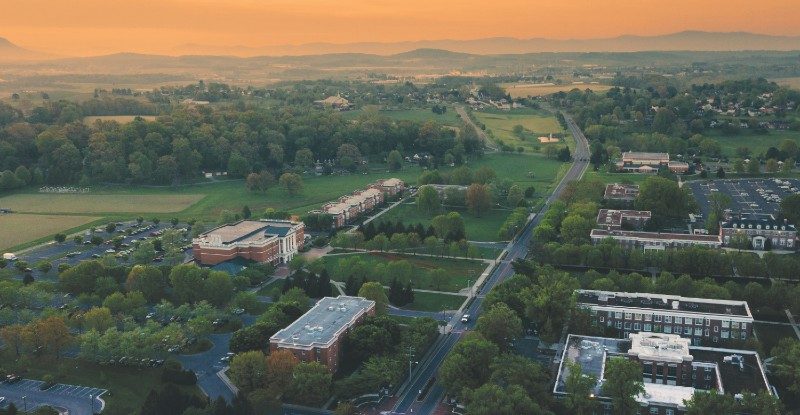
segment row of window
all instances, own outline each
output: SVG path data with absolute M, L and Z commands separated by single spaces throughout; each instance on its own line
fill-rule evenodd
M 620 319 L 631 320 L 648 321 L 658 322 L 693 325 L 701 325 L 710 326 L 711 322 L 710 318 L 703 318 L 675 317 L 668 315 L 655 315 L 643 313 L 632 313 L 614 312 L 612 316 L 616 319 Z M 721 320 L 720 324 L 724 328 L 732 328 L 737 329 L 739 328 L 746 329 L 748 323 L 726 320 Z M 601 315 L 600 319 L 601 323 L 604 319 Z

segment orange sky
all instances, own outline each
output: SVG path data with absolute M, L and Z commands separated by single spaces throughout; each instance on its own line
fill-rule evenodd
M 320 42 L 343 43 L 369 41 L 384 42 L 433 39 L 469 39 L 498 36 L 564 38 L 586 38 L 609 37 L 625 34 L 654 35 L 686 30 L 743 31 L 782 35 L 800 35 L 800 7 L 797 0 L 442 0 L 3 0 L 0 15 L 0 36 L 30 49 L 65 55 L 93 55 L 124 51 L 174 54 L 176 47 L 183 44 L 260 46 Z

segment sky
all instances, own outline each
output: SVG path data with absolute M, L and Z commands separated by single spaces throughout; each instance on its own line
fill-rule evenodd
M 60 55 L 83 56 L 122 52 L 178 54 L 184 44 L 257 47 L 321 42 L 342 43 L 365 42 L 386 42 L 447 39 L 473 39 L 491 37 L 582 39 L 612 37 L 626 34 L 655 35 L 690 30 L 731 32 L 740 31 L 778 35 L 800 35 L 800 6 L 796 0 L 428 0 L 3 0 L 0 16 L 0 36 L 29 49 Z

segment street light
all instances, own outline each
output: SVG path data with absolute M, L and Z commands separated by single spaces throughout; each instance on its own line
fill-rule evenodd
M 24 412 L 28 413 L 27 412 L 27 404 L 26 400 L 27 396 L 23 396 L 22 398 L 24 407 Z

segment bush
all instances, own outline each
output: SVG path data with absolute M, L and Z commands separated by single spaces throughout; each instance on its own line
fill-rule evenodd
M 55 380 L 52 374 L 47 374 L 42 377 L 43 382 L 40 386 L 41 391 L 42 390 L 46 390 L 54 386 L 55 384 Z
M 171 383 L 181 385 L 195 385 L 197 381 L 196 375 L 191 370 L 183 370 L 181 364 L 174 360 L 170 360 L 165 363 L 161 377 L 162 382 Z
M 316 238 L 315 238 L 313 242 L 313 245 L 318 248 L 321 248 L 328 244 L 329 240 L 325 237 L 324 236 L 320 236 Z

